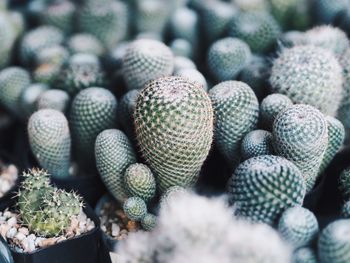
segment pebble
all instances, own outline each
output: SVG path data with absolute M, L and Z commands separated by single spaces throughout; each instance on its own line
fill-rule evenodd
M 112 226 L 112 233 L 111 233 L 113 237 L 117 237 L 118 236 L 120 232 L 120 228 L 117 224 L 113 223 Z
M 18 229 L 18 232 L 22 233 L 27 236 L 28 234 L 29 236 L 29 232 L 28 228 L 24 227 L 22 227 Z
M 17 220 L 16 217 L 11 217 L 11 218 L 7 220 L 7 224 L 11 227 L 16 225 L 17 224 Z
M 6 236 L 6 237 L 10 239 L 14 238 L 17 233 L 17 229 L 14 227 L 12 227 L 7 231 Z
M 17 239 L 20 241 L 21 241 L 26 238 L 26 235 L 20 232 L 18 232 L 15 237 Z

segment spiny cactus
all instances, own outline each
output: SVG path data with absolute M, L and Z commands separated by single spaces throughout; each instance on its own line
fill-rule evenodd
M 128 48 L 124 57 L 123 70 L 124 78 L 129 90 L 134 89 L 139 89 L 143 88 L 146 83 L 157 78 L 165 76 L 169 76 L 172 74 L 174 66 L 174 60 L 173 55 L 170 49 L 162 43 L 158 41 L 146 39 L 139 39 L 141 40 L 136 40 L 130 44 Z
M 157 221 L 157 217 L 155 215 L 148 213 L 142 218 L 141 222 L 142 228 L 147 231 L 151 231 L 152 230 L 156 227 Z
M 48 90 L 49 87 L 47 85 L 40 83 L 35 83 L 30 85 L 21 93 L 20 100 L 20 107 L 23 112 L 22 112 L 26 117 L 30 117 L 30 115 L 36 111 L 37 107 L 36 103 L 41 94 Z
M 271 74 L 270 81 L 273 92 L 285 94 L 295 103 L 303 103 L 311 105 L 317 108 L 327 115 L 335 116 L 341 100 L 343 79 L 342 76 L 342 70 L 337 60 L 330 51 L 314 46 L 307 45 L 305 46 L 298 46 L 283 50 L 280 56 L 274 61 Z
M 328 225 L 322 232 L 319 238 L 318 243 L 318 257 L 321 263 L 330 263 L 328 262 L 337 263 L 344 263 L 350 261 L 350 239 L 348 234 L 350 230 L 350 219 L 341 219 L 343 220 L 338 220 Z
M 188 193 L 188 190 L 183 187 L 177 186 L 173 186 L 169 188 L 162 194 L 160 201 L 160 204 L 161 206 L 168 205 L 171 200 L 172 200 L 178 196 L 183 194 Z
M 9 17 L 4 13 L 0 13 L 0 39 L 1 43 L 0 50 L 0 68 L 3 68 L 10 63 L 11 55 L 13 49 L 16 38 L 16 33 L 14 29 L 9 20 Z
M 97 56 L 101 56 L 104 52 L 104 48 L 103 45 L 97 38 L 90 34 L 82 33 L 78 33 L 80 34 L 76 34 L 69 38 L 68 43 L 67 41 L 68 48 L 72 54 L 83 53 L 88 53 L 93 54 Z
M 244 161 L 245 160 L 254 157 L 262 155 L 272 155 L 273 153 L 272 139 L 272 135 L 270 132 L 263 130 L 255 130 L 246 134 L 242 141 L 241 146 L 241 155 Z
M 180 38 L 176 38 L 178 39 L 174 39 L 169 45 L 175 57 L 176 56 L 181 56 L 189 58 L 193 58 L 193 47 L 191 43 L 188 40 Z
M 229 32 L 230 36 L 239 38 L 245 41 L 250 47 L 253 52 L 265 52 L 270 50 L 273 45 L 276 41 L 281 31 L 280 27 L 276 21 L 269 13 L 261 12 L 244 12 L 235 17 L 230 25 Z
M 196 69 L 181 69 L 175 72 L 174 76 L 179 76 L 198 83 L 202 86 L 205 91 L 208 91 L 208 85 L 206 80 L 202 73 Z
M 52 109 L 66 113 L 68 110 L 70 99 L 68 93 L 62 90 L 55 89 L 51 89 L 42 93 L 39 97 L 37 101 L 37 108 L 38 110 L 43 109 Z
M 123 202 L 127 196 L 124 185 L 124 175 L 125 171 L 131 164 L 136 163 L 136 155 L 128 138 L 122 131 L 114 129 L 110 129 L 102 132 L 97 136 L 95 144 L 95 151 L 96 165 L 99 173 L 108 190 L 118 201 Z
M 31 116 L 28 122 L 28 132 L 30 147 L 41 167 L 48 170 L 50 174 L 55 177 L 65 177 L 69 175 L 69 169 L 71 158 L 70 159 L 71 139 L 67 119 L 61 112 L 50 109 L 44 109 L 36 112 Z
M 350 200 L 348 201 L 344 204 L 343 204 L 341 212 L 341 215 L 346 218 L 350 218 Z
M 231 167 L 235 166 L 238 162 L 240 157 L 240 145 L 242 140 L 246 134 L 255 129 L 258 121 L 259 108 L 257 99 L 251 88 L 245 83 L 237 81 L 226 81 L 215 86 L 208 92 L 213 105 L 215 117 L 215 140 L 218 148 L 229 163 Z
M 300 207 L 293 207 L 286 210 L 282 215 L 279 221 L 278 230 L 282 237 L 289 243 L 295 247 L 301 247 L 309 245 L 316 237 L 318 233 L 319 229 L 318 223 L 316 218 L 314 214 L 310 211 L 304 208 Z
M 339 180 L 339 187 L 343 195 L 346 199 L 350 198 L 350 169 L 344 169 L 340 175 Z
M 228 189 L 231 203 L 232 201 L 236 208 L 235 213 L 239 216 L 255 221 L 271 224 L 275 223 L 286 209 L 295 206 L 301 205 L 303 201 L 305 193 L 305 185 L 304 180 L 300 171 L 293 163 L 279 156 L 263 155 L 246 160 L 237 167 L 233 175 L 229 181 Z
M 273 124 L 276 118 L 279 113 L 285 110 L 289 107 L 293 105 L 292 101 L 286 96 L 282 94 L 271 94 L 264 98 L 260 105 L 260 117 L 261 125 L 265 128 L 270 131 L 272 131 Z
M 60 67 L 67 62 L 69 57 L 69 53 L 67 49 L 65 47 L 58 45 L 54 45 L 56 46 L 52 46 L 45 48 L 37 53 L 36 61 L 38 65 L 49 64 L 51 64 L 56 65 Z
M 348 0 L 320 0 L 316 2 L 315 1 L 316 16 L 317 14 L 318 21 L 327 24 L 334 22 L 338 15 L 347 8 L 349 4 Z
M 273 141 L 275 153 L 293 162 L 301 171 L 304 177 L 306 183 L 307 191 L 311 190 L 315 183 L 317 178 L 319 169 L 322 162 L 323 156 L 328 144 L 328 139 L 327 122 L 323 114 L 315 108 L 309 105 L 297 104 L 290 107 L 278 115 L 273 124 Z
M 295 251 L 294 251 L 292 259 L 293 259 L 292 262 L 295 263 L 316 263 L 318 262 L 316 253 L 315 253 L 313 249 L 308 247 L 302 247 L 304 248 L 300 248 Z
M 125 186 L 127 190 L 129 196 L 139 197 L 140 198 L 147 202 L 155 196 L 156 190 L 156 184 L 155 179 L 150 169 L 146 165 L 137 163 L 136 164 L 132 164 L 126 169 L 124 177 Z
M 199 175 L 200 169 L 208 154 L 212 143 L 213 131 L 213 110 L 209 97 L 202 87 L 199 85 L 179 77 L 167 77 L 152 81 L 143 89 L 138 97 L 134 116 L 137 140 L 139 144 L 141 152 L 152 170 L 155 174 L 157 182 L 161 191 L 165 191 L 168 188 L 175 185 L 188 187 L 195 183 Z
M 143 219 L 146 216 L 147 212 L 147 206 L 145 202 L 142 198 L 136 197 L 130 197 L 124 202 L 123 209 L 125 213 L 128 218 L 135 221 L 139 221 Z
M 33 72 L 33 78 L 35 82 L 42 83 L 49 85 L 55 85 L 57 80 L 58 80 L 61 72 L 61 67 L 57 65 L 53 64 L 41 64 L 43 65 L 39 65 Z
M 4 69 L 0 73 L 0 102 L 6 109 L 19 116 L 20 112 L 20 100 L 22 92 L 30 85 L 31 81 L 30 76 L 28 71 L 19 67 L 9 67 Z
M 176 56 L 174 59 L 174 73 L 175 73 L 180 70 L 185 69 L 196 69 L 196 65 L 195 64 L 192 60 L 185 57 L 180 56 Z
M 340 106 L 338 110 L 337 117 L 343 124 L 348 134 L 348 131 L 350 127 L 350 78 L 350 48 L 339 58 L 339 62 L 343 69 L 343 78 L 344 76 L 343 91 L 342 98 Z
M 208 52 L 207 57 L 207 61 L 209 69 L 214 77 L 219 81 L 231 80 L 237 77 L 237 76 L 244 67 L 247 66 L 250 61 L 251 57 L 251 52 L 249 47 L 246 43 L 239 39 L 230 37 L 221 39 L 213 43 Z
M 70 125 L 72 133 L 72 138 L 74 142 L 73 149 L 77 159 L 87 164 L 93 162 L 94 158 L 94 144 L 97 136 L 104 130 L 114 128 L 116 121 L 117 100 L 109 90 L 97 87 L 92 87 L 81 91 L 77 94 L 72 103 L 70 113 Z

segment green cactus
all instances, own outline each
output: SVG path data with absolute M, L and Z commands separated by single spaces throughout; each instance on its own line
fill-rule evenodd
M 193 56 L 193 47 L 191 43 L 188 40 L 180 38 L 176 38 L 178 39 L 174 39 L 169 45 L 175 57 L 176 56 L 181 56 L 189 58 L 192 58 Z
M 341 216 L 346 218 L 350 218 L 350 200 L 348 201 L 347 202 L 343 204 L 341 211 Z
M 268 11 L 270 10 L 270 6 L 268 0 L 234 0 L 234 4 L 242 11 L 244 12 L 257 11 Z
M 165 45 L 159 41 L 147 39 L 139 39 L 141 40 L 136 40 L 130 44 L 124 57 L 123 68 L 123 75 L 129 90 L 143 88 L 148 81 L 162 77 L 171 75 L 174 67 L 174 59 L 171 50 Z
M 191 59 L 184 57 L 180 56 L 176 56 L 174 59 L 174 73 L 175 73 L 180 70 L 185 69 L 195 69 L 197 68 L 195 64 Z
M 174 76 L 179 76 L 185 78 L 186 78 L 191 81 L 196 82 L 201 85 L 204 90 L 207 91 L 208 91 L 208 85 L 206 80 L 204 76 L 201 72 L 196 69 L 180 69 L 174 73 Z
M 328 262 L 337 263 L 343 263 L 350 262 L 350 240 L 348 234 L 350 230 L 350 219 L 341 219 L 343 220 L 338 220 L 328 225 L 322 232 L 319 238 L 318 243 L 318 256 L 320 263 L 330 263 Z
M 31 116 L 28 122 L 28 132 L 30 147 L 40 166 L 49 171 L 52 176 L 59 178 L 69 176 L 69 170 L 71 158 L 70 159 L 71 139 L 67 119 L 61 112 L 50 109 L 44 109 L 36 112 Z
M 0 50 L 0 67 L 1 69 L 8 65 L 11 59 L 12 49 L 13 51 L 15 41 L 16 39 L 16 33 L 13 26 L 12 26 L 6 13 L 2 12 L 1 14 L 0 12 L 0 39 L 1 43 Z
M 238 166 L 233 175 L 229 181 L 228 189 L 231 202 L 235 204 L 235 213 L 241 217 L 247 218 L 253 221 L 258 221 L 270 224 L 275 223 L 286 209 L 292 207 L 301 205 L 303 201 L 305 193 L 305 185 L 304 180 L 300 171 L 293 163 L 281 157 L 269 155 L 265 155 L 251 158 L 245 161 Z
M 157 221 L 157 217 L 155 215 L 148 213 L 142 218 L 141 223 L 141 225 L 143 229 L 147 231 L 151 231 L 156 227 Z
M 208 92 L 213 105 L 215 117 L 215 132 L 214 130 L 216 144 L 218 148 L 232 168 L 239 162 L 240 154 L 240 148 L 241 142 L 246 134 L 255 129 L 258 121 L 259 107 L 258 101 L 252 89 L 245 83 L 237 81 L 225 81 L 215 86 Z
M 349 199 L 350 197 L 350 169 L 346 169 L 342 171 L 339 178 L 339 187 L 345 199 Z
M 262 53 L 270 50 L 275 43 L 278 37 L 281 32 L 279 25 L 275 19 L 269 13 L 265 12 L 244 12 L 233 18 L 229 28 L 229 34 L 230 36 L 239 38 L 245 41 L 249 46 L 253 53 L 254 52 Z
M 67 49 L 65 47 L 58 45 L 54 46 L 48 47 L 38 52 L 36 61 L 38 65 L 47 64 L 51 64 L 56 65 L 61 67 L 61 66 L 67 62 L 69 57 L 69 53 Z
M 144 200 L 138 197 L 129 197 L 124 203 L 123 208 L 124 212 L 128 218 L 135 221 L 139 221 L 143 219 L 146 216 L 147 212 L 147 206 Z
M 8 110 L 20 117 L 20 105 L 21 95 L 24 90 L 30 85 L 31 81 L 30 76 L 28 71 L 22 68 L 18 67 L 10 67 L 3 69 L 0 73 L 0 103 Z
M 20 97 L 20 107 L 22 111 L 22 115 L 23 114 L 28 118 L 31 114 L 35 112 L 37 108 L 37 101 L 41 94 L 48 90 L 49 87 L 47 85 L 40 83 L 34 83 L 27 87 L 22 93 Z
M 311 190 L 315 183 L 317 178 L 319 169 L 322 162 L 323 156 L 328 144 L 328 139 L 327 122 L 323 114 L 315 108 L 309 105 L 297 104 L 290 107 L 278 115 L 273 124 L 273 142 L 275 153 L 293 162 L 301 171 L 305 179 L 307 191 Z
M 251 52 L 249 47 L 246 43 L 239 39 L 229 37 L 218 40 L 211 45 L 208 52 L 207 57 L 207 61 L 210 72 L 217 81 L 231 80 L 237 77 L 241 70 L 246 67 L 249 63 L 251 58 Z
M 67 45 L 69 50 L 72 54 L 83 53 L 87 53 L 92 54 L 97 56 L 101 56 L 104 52 L 105 51 L 102 43 L 94 36 L 89 34 L 80 33 L 72 36 L 68 39 Z
M 317 108 L 327 115 L 335 116 L 341 100 L 343 79 L 342 74 L 342 70 L 337 60 L 329 50 L 309 45 L 304 46 L 297 46 L 283 50 L 280 56 L 274 61 L 271 74 L 270 80 L 272 91 L 277 93 L 281 93 L 288 96 L 294 103 L 303 103 L 311 105 Z
M 55 89 L 51 89 L 46 91 L 41 94 L 37 101 L 37 108 L 38 110 L 43 109 L 52 109 L 65 113 L 68 111 L 70 100 L 68 93 L 62 90 Z
M 110 129 L 102 132 L 97 136 L 95 144 L 95 151 L 96 165 L 99 173 L 108 190 L 118 201 L 122 202 L 127 198 L 126 190 L 124 186 L 124 175 L 125 171 L 131 164 L 136 163 L 136 156 L 132 146 L 128 138 L 122 131 L 114 129 Z
M 282 237 L 295 248 L 303 247 L 311 244 L 317 236 L 319 229 L 318 223 L 316 218 L 314 214 L 310 211 L 302 207 L 293 207 L 286 210 L 282 215 L 279 221 L 278 226 L 278 230 Z
M 320 0 L 316 2 L 315 1 L 316 16 L 319 22 L 321 22 L 324 24 L 329 24 L 335 21 L 335 20 L 341 12 L 345 10 L 348 6 L 349 5 L 348 0 Z
M 302 247 L 304 248 L 300 248 L 293 252 L 293 263 L 316 263 L 318 262 L 316 253 L 315 253 L 313 249 L 308 247 Z
M 137 140 L 139 144 L 143 156 L 155 174 L 158 185 L 162 192 L 168 188 L 175 185 L 187 187 L 193 185 L 196 181 L 199 175 L 201 167 L 207 156 L 211 147 L 213 134 L 213 109 L 208 95 L 200 85 L 188 81 L 179 77 L 166 77 L 152 81 L 143 89 L 138 97 L 134 116 Z
M 272 139 L 272 135 L 270 132 L 263 130 L 255 130 L 246 134 L 242 141 L 241 146 L 241 155 L 243 160 L 246 160 L 250 158 L 262 155 L 272 155 L 273 153 Z
M 72 135 L 72 139 L 74 143 L 73 149 L 78 160 L 88 164 L 94 161 L 94 144 L 97 136 L 104 130 L 114 128 L 116 121 L 116 117 L 117 101 L 113 94 L 107 89 L 96 87 L 92 87 L 81 91 L 77 94 L 72 103 L 70 111 L 70 124 Z
M 150 201 L 154 197 L 156 193 L 156 182 L 154 177 L 151 171 L 147 166 L 143 164 L 136 163 L 132 164 L 126 169 L 124 177 L 125 186 L 128 193 L 128 196 L 132 196 L 139 197 L 146 202 Z

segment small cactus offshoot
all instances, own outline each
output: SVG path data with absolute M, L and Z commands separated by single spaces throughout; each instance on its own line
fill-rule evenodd
M 143 219 L 146 216 L 147 212 L 147 206 L 143 199 L 142 199 L 138 197 L 130 197 L 124 202 L 123 209 L 127 217 L 131 219 L 132 220 L 139 221 Z

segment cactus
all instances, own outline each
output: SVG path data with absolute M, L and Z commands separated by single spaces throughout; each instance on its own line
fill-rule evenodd
M 292 101 L 286 96 L 282 94 L 271 94 L 264 98 L 260 105 L 260 121 L 263 127 L 270 131 L 272 131 L 273 124 L 275 120 L 279 113 L 283 112 L 285 110 L 289 107 L 293 105 Z
M 230 36 L 239 38 L 245 41 L 249 46 L 253 53 L 254 52 L 262 53 L 270 50 L 275 43 L 278 37 L 281 32 L 279 25 L 275 19 L 268 13 L 262 12 L 244 12 L 235 17 L 230 25 L 229 30 L 229 34 Z
M 196 69 L 181 69 L 177 71 L 174 74 L 174 76 L 179 76 L 185 78 L 186 78 L 190 81 L 196 82 L 201 85 L 204 90 L 207 91 L 208 91 L 208 85 L 206 80 L 202 73 Z
M 333 22 L 335 22 L 335 20 L 341 12 L 342 13 L 348 6 L 348 0 L 320 0 L 316 2 L 315 3 L 316 15 L 319 22 L 321 22 L 324 24 L 329 24 Z
M 241 155 L 243 160 L 246 160 L 250 158 L 262 155 L 272 155 L 273 153 L 272 139 L 272 135 L 270 132 L 263 130 L 255 130 L 246 134 L 242 141 L 241 146 Z
M 339 187 L 341 191 L 343 196 L 345 199 L 349 199 L 350 197 L 350 169 L 346 169 L 342 171 L 339 178 Z
M 9 18 L 4 12 L 0 14 L 0 39 L 1 43 L 0 52 L 0 67 L 1 69 L 8 65 L 11 59 L 11 55 L 14 45 L 16 38 L 16 33 L 14 29 L 9 20 Z
M 70 159 L 71 138 L 67 119 L 61 112 L 50 109 L 44 109 L 38 111 L 31 116 L 28 122 L 28 132 L 30 147 L 40 166 L 49 171 L 52 176 L 59 178 L 68 176 L 71 158 Z
M 59 111 L 65 114 L 68 110 L 70 99 L 68 93 L 62 90 L 55 89 L 51 89 L 46 91 L 41 94 L 37 101 L 37 108 L 38 110 L 43 109 L 53 109 Z
M 327 115 L 334 116 L 340 104 L 342 92 L 342 70 L 337 60 L 330 51 L 314 46 L 307 45 L 293 47 L 289 49 L 285 49 L 278 58 L 274 61 L 270 80 L 272 91 L 277 93 L 281 93 L 288 96 L 294 103 L 302 103 L 311 105 L 317 108 Z
M 326 150 L 328 142 L 327 122 L 323 114 L 315 108 L 308 105 L 299 104 L 288 107 L 289 108 L 278 115 L 273 125 L 273 139 L 274 149 L 277 154 L 293 162 L 301 171 L 304 177 L 306 183 L 307 191 L 311 190 L 315 183 L 317 178 L 319 169 L 322 162 L 323 156 Z
M 310 248 L 308 247 L 302 247 L 304 248 L 300 248 L 293 252 L 293 263 L 316 263 L 318 262 L 316 253 Z
M 62 46 L 56 45 L 57 46 L 53 46 L 45 48 L 37 53 L 37 61 L 38 65 L 49 64 L 56 65 L 60 67 L 67 62 L 69 57 L 69 53 L 67 49 L 66 48 Z
M 92 54 L 97 56 L 101 56 L 104 52 L 104 48 L 102 43 L 94 36 L 89 34 L 80 33 L 72 36 L 68 39 L 67 45 L 69 50 L 72 54 L 83 53 L 87 53 Z
M 310 211 L 304 208 L 300 207 L 293 207 L 286 210 L 282 215 L 279 221 L 278 230 L 282 237 L 289 243 L 294 247 L 298 248 L 304 246 L 311 245 L 311 244 L 317 236 L 319 229 L 318 223 L 316 218 L 314 214 Z
M 343 220 L 338 220 L 328 225 L 322 232 L 319 238 L 318 243 L 318 256 L 320 263 L 330 263 L 328 262 L 337 263 L 344 263 L 350 261 L 350 240 L 347 234 L 350 230 L 350 219 L 341 219 Z
M 140 89 L 144 87 L 146 83 L 157 78 L 165 76 L 169 76 L 172 74 L 174 66 L 174 60 L 173 55 L 170 49 L 162 43 L 158 41 L 154 40 L 144 39 L 139 39 L 141 40 L 136 40 L 130 44 L 128 48 L 124 57 L 123 70 L 124 78 L 126 82 L 127 86 L 129 90 L 134 89 Z
M 209 69 L 215 79 L 219 81 L 231 80 L 237 77 L 237 76 L 243 68 L 247 66 L 250 61 L 251 57 L 251 52 L 249 47 L 246 43 L 239 39 L 235 38 L 228 37 L 219 40 L 213 43 L 209 49 L 207 56 L 207 61 Z
M 171 201 L 172 200 L 183 194 L 188 193 L 188 190 L 182 187 L 178 186 L 173 186 L 169 188 L 162 194 L 160 201 L 160 206 L 168 205 Z
M 146 216 L 147 212 L 147 206 L 144 200 L 138 197 L 130 197 L 124 202 L 123 209 L 125 213 L 128 218 L 135 221 L 139 221 L 143 219 Z
M 50 86 L 51 85 L 55 85 L 57 80 L 58 80 L 61 72 L 61 67 L 57 65 L 51 64 L 41 64 L 43 65 L 39 65 L 33 72 L 33 78 L 35 82 L 46 84 Z
M 195 63 L 191 60 L 185 57 L 180 56 L 176 56 L 174 59 L 174 73 L 183 69 L 196 69 L 196 67 Z
M 215 117 L 215 131 L 214 131 L 216 143 L 219 150 L 223 155 L 232 168 L 234 166 L 238 163 L 240 156 L 240 146 L 242 140 L 246 134 L 255 129 L 258 121 L 259 107 L 257 99 L 252 89 L 246 83 L 235 81 L 226 81 L 215 86 L 208 92 L 213 105 Z
M 348 201 L 344 204 L 343 205 L 341 211 L 341 216 L 346 218 L 350 218 L 350 200 Z
M 270 8 L 268 0 L 234 0 L 234 4 L 242 11 L 244 12 L 255 11 L 269 11 Z
M 23 111 L 22 113 L 28 118 L 31 114 L 35 112 L 37 108 L 37 101 L 41 94 L 48 90 L 48 86 L 44 84 L 40 83 L 34 83 L 36 84 L 32 84 L 25 89 L 21 94 L 20 99 L 20 107 Z
M 94 162 L 94 144 L 97 136 L 104 130 L 114 128 L 116 121 L 116 117 L 117 101 L 113 94 L 107 89 L 96 87 L 92 87 L 81 91 L 77 94 L 72 103 L 70 113 L 70 125 L 72 133 L 72 138 L 74 142 L 73 149 L 78 160 L 82 161 L 87 164 Z
M 291 30 L 293 31 L 288 31 L 282 34 L 279 39 L 280 43 L 285 47 L 289 48 L 298 45 L 305 45 L 306 43 L 305 34 L 306 33 L 295 30 Z
M 28 71 L 19 67 L 10 67 L 3 69 L 0 73 L 0 103 L 8 110 L 20 117 L 20 101 L 22 92 L 30 85 L 31 81 L 30 76 Z
M 269 155 L 265 155 L 251 158 L 245 161 L 238 166 L 233 175 L 229 181 L 228 189 L 230 197 L 230 201 L 234 203 L 236 209 L 235 213 L 239 216 L 255 221 L 271 224 L 275 223 L 286 209 L 296 206 L 301 205 L 303 201 L 305 193 L 305 185 L 304 180 L 300 171 L 293 163 L 281 157 Z
M 124 175 L 125 171 L 131 164 L 136 163 L 136 155 L 128 138 L 122 131 L 114 129 L 110 129 L 102 132 L 97 136 L 95 144 L 95 151 L 96 165 L 99 173 L 108 190 L 118 201 L 123 202 L 127 196 L 124 185 Z
M 188 40 L 180 38 L 176 38 L 178 39 L 174 39 L 169 45 L 175 57 L 176 56 L 181 56 L 189 58 L 192 58 L 193 56 L 193 49 L 192 45 Z
M 143 89 L 138 97 L 134 116 L 137 140 L 139 144 L 143 156 L 155 174 L 157 182 L 161 191 L 165 191 L 168 188 L 175 185 L 187 187 L 193 185 L 196 181 L 199 175 L 200 169 L 208 154 L 212 143 L 213 131 L 213 109 L 209 98 L 206 92 L 198 84 L 190 82 L 180 77 L 166 77 L 152 81 Z
M 155 179 L 151 171 L 147 166 L 143 164 L 136 163 L 132 164 L 126 169 L 124 177 L 125 186 L 129 196 L 133 196 L 138 197 L 147 202 L 155 196 L 156 190 L 156 184 Z
M 153 230 L 156 226 L 157 222 L 157 217 L 152 214 L 148 213 L 142 218 L 141 223 L 141 225 L 144 230 L 149 231 Z

